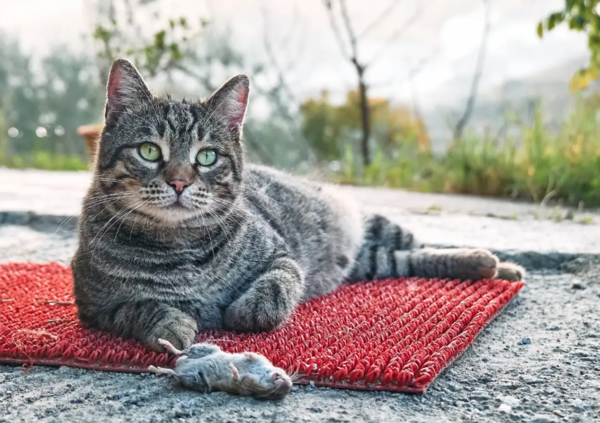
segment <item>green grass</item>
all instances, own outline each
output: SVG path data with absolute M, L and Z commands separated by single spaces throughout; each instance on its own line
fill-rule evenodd
M 8 167 L 21 169 L 26 168 L 32 168 L 57 171 L 79 171 L 88 169 L 88 163 L 78 155 L 59 155 L 44 151 L 39 151 L 28 155 L 18 155 L 7 157 L 0 156 L 0 165 Z
M 380 152 L 376 153 L 372 164 L 363 170 L 356 164 L 357 160 L 348 148 L 340 174 L 331 176 L 336 182 L 363 185 L 383 185 L 421 191 L 472 194 L 485 196 L 519 198 L 540 203 L 545 199 L 577 206 L 581 201 L 587 206 L 600 206 L 600 99 L 591 98 L 581 102 L 561 124 L 559 130 L 552 132 L 546 128 L 541 107 L 536 110 L 532 124 L 519 126 L 514 138 L 478 137 L 470 134 L 452 143 L 444 157 L 437 157 L 419 152 L 410 143 L 402 149 L 396 159 L 392 159 Z

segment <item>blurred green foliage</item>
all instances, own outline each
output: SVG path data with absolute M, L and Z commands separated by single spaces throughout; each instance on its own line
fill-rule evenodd
M 302 103 L 299 110 L 302 120 L 302 131 L 311 148 L 318 154 L 321 160 L 335 160 L 345 153 L 345 149 L 348 143 L 358 142 L 361 133 L 359 95 L 356 90 L 348 93 L 344 104 L 338 105 L 330 103 L 328 91 L 323 91 L 318 99 L 308 99 Z M 406 142 L 416 142 L 421 151 L 430 151 L 430 141 L 423 120 L 415 116 L 408 107 L 392 107 L 387 99 L 372 97 L 369 101 L 371 124 L 371 146 L 374 151 L 379 150 L 387 154 L 395 155 L 399 154 L 399 148 Z
M 587 206 L 600 206 L 600 95 L 586 99 L 581 99 L 576 107 L 565 119 L 557 133 L 551 132 L 545 127 L 542 107 L 537 107 L 532 124 L 519 126 L 516 136 L 499 138 L 490 136 L 482 137 L 469 134 L 453 142 L 444 156 L 437 157 L 419 150 L 416 145 L 408 143 L 401 146 L 398 158 L 392 160 L 379 153 L 370 167 L 361 172 L 355 165 L 355 156 L 351 149 L 347 150 L 341 172 L 331 175 L 337 182 L 350 184 L 381 185 L 415 190 L 515 198 L 540 202 L 546 197 L 573 205 L 583 202 Z
M 34 62 L 30 56 L 23 52 L 17 42 L 8 38 L 0 33 L 0 126 L 0 165 L 19 167 L 33 166 L 51 169 L 73 168 L 86 169 L 87 153 L 85 145 L 77 134 L 77 128 L 82 124 L 98 120 L 102 113 L 103 89 L 98 82 L 94 64 L 88 56 L 73 53 L 64 47 L 58 47 L 50 51 L 38 61 Z
M 588 40 L 588 46 L 590 53 L 590 62 L 587 67 L 578 71 L 573 77 L 571 81 L 570 87 L 572 91 L 577 91 L 588 87 L 592 81 L 597 80 L 600 75 L 600 0 L 565 0 L 564 10 L 553 13 L 544 20 L 538 24 L 537 31 L 539 37 L 542 38 L 545 32 L 554 30 L 558 26 L 565 24 L 572 30 L 586 33 Z

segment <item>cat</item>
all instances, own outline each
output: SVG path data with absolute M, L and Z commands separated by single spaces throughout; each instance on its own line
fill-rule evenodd
M 79 245 L 72 261 L 75 295 L 79 317 L 84 325 L 135 338 L 156 351 L 164 351 L 158 339 L 164 339 L 180 350 L 191 346 L 199 330 L 218 328 L 240 331 L 270 331 L 283 324 L 299 303 L 330 292 L 344 282 L 392 277 L 411 276 L 469 279 L 494 278 L 521 280 L 525 269 L 509 263 L 500 263 L 491 252 L 481 249 L 425 249 L 410 232 L 380 215 L 363 215 L 350 199 L 337 193 L 335 187 L 298 178 L 273 169 L 245 163 L 242 139 L 243 123 L 249 96 L 249 78 L 243 75 L 233 77 L 206 100 L 193 102 L 154 97 L 135 67 L 123 58 L 114 61 L 108 78 L 105 122 L 94 167 L 94 178 L 84 200 L 79 227 Z

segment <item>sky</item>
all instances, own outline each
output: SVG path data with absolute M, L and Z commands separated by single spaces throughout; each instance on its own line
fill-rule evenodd
M 483 32 L 483 0 L 397 0 L 397 6 L 358 42 L 359 58 L 370 64 L 366 75 L 373 95 L 387 97 L 398 103 L 406 103 L 415 92 L 422 107 L 431 108 L 467 96 Z M 300 97 L 316 96 L 326 87 L 338 101 L 356 84 L 356 77 L 352 67 L 342 55 L 334 37 L 321 0 L 158 0 L 164 17 L 205 16 L 231 30 L 234 44 L 250 57 L 264 57 L 264 42 L 265 30 L 277 52 L 277 61 L 288 67 L 287 76 L 293 90 Z M 491 29 L 481 88 L 488 91 L 507 81 L 531 77 L 567 63 L 577 62 L 584 65 L 587 53 L 585 36 L 560 28 L 539 40 L 535 31 L 539 20 L 562 7 L 565 0 L 490 0 Z M 18 0 L 0 0 L 0 30 L 19 39 L 26 51 L 42 53 L 57 44 L 65 44 L 75 49 L 88 49 L 92 47 L 89 37 L 93 23 L 90 6 L 94 0 Z M 347 0 L 353 26 L 359 33 L 369 26 L 395 0 Z M 389 44 L 390 36 L 402 26 L 404 31 Z M 419 71 L 411 81 L 409 75 L 420 63 Z

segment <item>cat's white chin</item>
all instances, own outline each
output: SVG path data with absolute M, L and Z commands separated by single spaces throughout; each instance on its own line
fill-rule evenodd
M 170 225 L 176 225 L 181 222 L 189 219 L 199 215 L 200 211 L 197 209 L 192 209 L 178 202 L 166 207 L 156 207 L 152 208 L 151 213 L 156 219 Z

